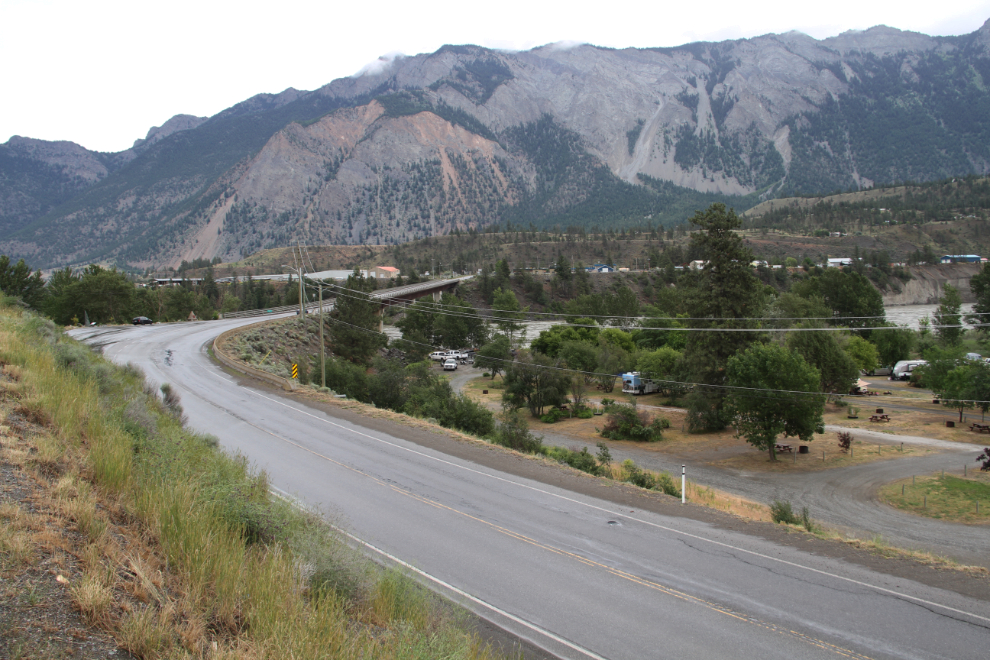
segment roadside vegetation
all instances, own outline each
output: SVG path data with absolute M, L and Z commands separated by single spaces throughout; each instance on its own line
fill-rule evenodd
M 139 658 L 190 657 L 271 657 L 342 658 L 411 657 L 489 658 L 496 654 L 459 625 L 457 616 L 404 574 L 379 568 L 354 552 L 320 519 L 270 495 L 265 474 L 251 471 L 244 459 L 221 452 L 214 438 L 191 433 L 183 427 L 181 403 L 172 389 L 150 390 L 137 369 L 113 366 L 80 344 L 63 337 L 51 322 L 11 305 L 8 299 L 0 310 L 0 359 L 3 363 L 3 396 L 17 400 L 19 415 L 34 420 L 40 432 L 30 439 L 31 449 L 12 451 L 4 439 L 4 461 L 14 460 L 45 485 L 54 506 L 76 530 L 76 546 L 65 550 L 82 558 L 80 575 L 66 582 L 71 599 L 88 622 L 111 633 L 119 645 Z M 14 505 L 6 503 L 1 510 L 0 557 L 4 571 L 21 571 L 36 551 L 14 521 L 24 514 Z

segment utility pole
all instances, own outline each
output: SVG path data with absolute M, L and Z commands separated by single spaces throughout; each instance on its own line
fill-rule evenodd
M 324 389 L 326 387 L 325 368 L 325 363 L 326 359 L 325 354 L 324 331 L 324 325 L 322 289 L 322 281 L 319 284 L 319 312 L 320 332 L 321 364 L 321 384 Z

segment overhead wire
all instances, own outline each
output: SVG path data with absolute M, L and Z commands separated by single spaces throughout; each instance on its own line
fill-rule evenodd
M 718 385 L 703 383 L 678 381 L 666 379 L 649 378 L 655 382 L 689 388 L 702 387 L 713 389 L 738 390 L 753 392 L 771 392 L 792 395 L 823 397 L 832 396 L 842 398 L 855 395 L 818 392 L 809 392 L 763 388 L 752 388 L 740 386 Z M 525 364 L 527 368 L 545 369 L 569 372 L 594 377 L 615 378 L 619 375 L 600 372 L 592 372 L 572 368 L 548 365 Z M 330 316 L 331 322 L 339 323 L 367 333 L 388 336 L 383 333 L 337 319 Z M 921 403 L 917 398 L 909 397 L 885 397 L 884 401 L 903 401 Z M 945 402 L 974 403 L 990 403 L 990 401 L 954 399 L 941 399 Z M 519 361 L 483 356 L 483 360 L 512 364 Z M 436 347 L 431 344 L 403 338 L 402 341 L 432 349 Z M 759 397 L 782 400 L 786 397 Z
M 566 327 L 603 329 L 609 328 L 651 330 L 708 332 L 824 332 L 831 331 L 840 332 L 854 330 L 889 330 L 906 329 L 900 326 L 873 326 L 861 327 L 857 326 L 797 327 L 780 328 L 775 327 L 739 328 L 713 327 L 686 327 L 674 325 L 666 326 L 646 326 L 641 323 L 678 322 L 685 319 L 666 317 L 662 318 L 650 317 L 615 317 L 599 316 L 596 318 L 608 318 L 636 319 L 641 325 L 632 324 L 604 326 L 597 324 L 583 324 L 564 321 L 554 324 Z M 400 307 L 407 311 L 418 304 L 426 306 L 423 312 L 500 323 L 520 323 L 527 319 L 515 317 L 499 316 L 496 311 L 489 315 L 452 311 L 450 307 L 444 307 L 435 303 L 412 303 L 402 300 L 391 302 L 380 301 L 390 306 Z M 367 293 L 357 291 L 335 284 L 327 284 L 330 288 L 340 290 L 337 295 L 348 298 L 366 300 Z M 931 324 L 928 327 L 933 329 L 979 327 L 989 326 L 990 322 L 965 325 Z M 745 317 L 719 319 L 740 322 L 766 320 L 784 320 L 772 317 Z M 575 315 L 560 315 L 582 318 L 590 317 Z M 880 318 L 878 317 L 842 317 L 846 318 Z M 524 314 L 527 312 L 508 312 L 512 314 Z M 713 321 L 718 319 L 702 319 L 700 320 Z

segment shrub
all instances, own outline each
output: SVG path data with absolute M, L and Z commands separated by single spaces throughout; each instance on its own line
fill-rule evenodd
M 593 411 L 590 409 L 581 409 L 576 413 L 576 417 L 580 419 L 589 419 L 593 417 Z
M 797 524 L 802 521 L 794 514 L 789 501 L 785 501 L 775 500 L 770 507 L 771 518 L 775 523 L 792 524 Z
M 554 423 L 567 416 L 565 412 L 558 408 L 554 408 L 539 418 L 544 423 Z
M 618 404 L 613 404 L 606 407 L 606 411 L 608 415 L 604 428 L 599 431 L 602 436 L 613 440 L 629 440 L 655 442 L 663 439 L 662 431 L 670 426 L 669 420 L 659 417 L 651 420 L 646 413 L 639 413 L 634 406 Z
M 980 467 L 981 471 L 990 471 L 990 446 L 984 449 L 982 454 L 977 457 L 977 461 L 983 461 L 981 468 Z
M 515 409 L 507 409 L 502 414 L 492 436 L 493 442 L 513 449 L 529 453 L 540 453 L 544 451 L 541 437 L 535 436 L 529 431 L 527 421 L 520 411 Z
M 547 456 L 574 468 L 588 473 L 594 475 L 600 475 L 603 470 L 593 455 L 589 453 L 586 446 L 580 452 L 557 446 L 553 446 L 547 452 Z
M 847 432 L 837 432 L 838 439 L 838 443 L 841 449 L 845 451 L 849 450 L 851 446 L 852 438 L 851 433 Z
M 612 458 L 608 446 L 602 442 L 598 442 L 597 445 L 598 449 L 597 458 L 603 469 L 607 469 L 611 463 Z
M 669 473 L 661 472 L 654 473 L 640 469 L 631 459 L 627 459 L 622 463 L 623 473 L 623 481 L 627 482 L 646 489 L 660 491 L 672 496 L 679 497 L 681 493 L 674 480 Z

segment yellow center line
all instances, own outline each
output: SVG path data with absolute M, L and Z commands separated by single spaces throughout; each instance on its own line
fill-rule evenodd
M 721 605 L 615 568 L 572 552 L 543 543 L 527 536 L 447 505 L 387 482 L 359 469 L 341 462 L 249 422 L 245 423 L 286 443 L 340 467 L 366 478 L 399 494 L 435 508 L 459 515 L 493 529 L 504 535 L 554 554 L 572 559 L 587 566 L 601 569 L 610 574 L 672 597 L 703 606 L 710 610 L 782 635 L 791 637 L 826 651 L 855 660 L 872 660 L 870 657 L 790 629 L 756 619 L 733 611 Z

